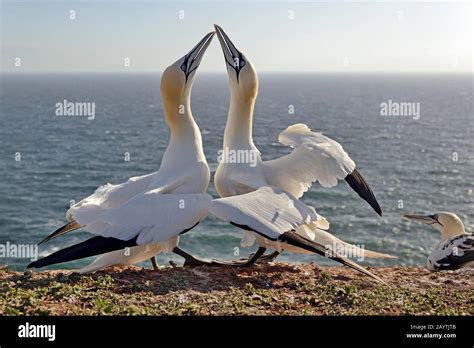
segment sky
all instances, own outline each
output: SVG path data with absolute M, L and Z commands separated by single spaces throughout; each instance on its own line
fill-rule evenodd
M 304 2 L 282 1 L 205 1 L 99 0 L 43 1 L 0 0 L 1 40 L 0 71 L 66 72 L 161 71 L 188 52 L 216 23 L 222 26 L 234 43 L 254 64 L 259 72 L 473 72 L 473 4 L 469 1 L 429 2 L 425 1 L 396 2 L 378 1 L 310 1 Z M 216 38 L 203 59 L 200 71 L 224 72 L 223 56 Z M 16 58 L 21 58 L 21 66 L 15 66 Z M 70 19 L 73 10 L 76 18 Z M 126 57 L 130 64 L 125 66 Z

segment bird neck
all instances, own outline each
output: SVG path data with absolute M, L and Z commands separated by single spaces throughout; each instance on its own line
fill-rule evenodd
M 183 100 L 177 103 L 164 102 L 164 107 L 165 119 L 167 124 L 170 129 L 170 141 L 165 155 L 173 153 L 178 153 L 173 150 L 180 151 L 179 153 L 186 154 L 186 160 L 189 160 L 189 156 L 199 161 L 205 160 L 202 144 L 202 139 L 199 127 L 198 126 L 193 117 L 189 100 Z M 176 158 L 172 160 L 174 161 L 180 160 Z
M 171 132 L 171 136 L 176 138 L 188 135 L 191 135 L 195 133 L 197 126 L 194 120 L 191 110 L 190 100 L 186 98 L 169 101 L 164 101 L 164 108 L 165 120 Z
M 466 234 L 465 228 L 464 227 L 462 223 L 457 223 L 455 224 L 450 224 L 444 227 L 441 232 L 441 241 L 443 242 L 454 237 L 458 235 L 465 234 Z
M 252 133 L 253 113 L 254 111 L 255 99 L 243 98 L 240 95 L 231 93 L 231 96 L 227 121 L 224 136 L 224 148 L 235 149 L 256 149 L 253 142 Z

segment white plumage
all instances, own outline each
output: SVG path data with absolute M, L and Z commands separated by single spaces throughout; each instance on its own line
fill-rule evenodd
M 264 235 L 269 239 L 276 240 L 281 234 L 295 229 L 300 225 L 319 220 L 314 208 L 307 206 L 288 193 L 276 188 L 270 187 L 262 187 L 257 190 L 246 194 L 232 197 L 218 199 L 211 202 L 210 207 L 211 213 L 216 216 L 225 221 L 231 222 L 237 225 L 245 226 Z
M 129 248 L 130 254 L 126 255 L 123 250 L 113 251 L 100 256 L 90 265 L 80 271 L 87 272 L 117 264 L 131 264 L 145 260 L 160 252 L 173 250 L 178 244 L 180 234 L 193 227 L 206 217 L 211 197 L 206 193 L 210 178 L 210 171 L 203 151 L 200 131 L 192 115 L 190 104 L 190 96 L 196 70 L 215 33 L 208 34 L 186 55 L 167 68 L 162 74 L 161 83 L 161 92 L 166 121 L 172 134 L 158 171 L 153 173 L 128 179 L 125 183 L 116 185 L 108 184 L 99 187 L 93 194 L 79 202 L 69 209 L 65 217 L 70 223 L 55 232 L 45 240 L 54 238 L 74 230 L 80 227 L 96 235 L 121 241 L 131 241 L 135 238 L 137 246 Z M 81 257 L 94 247 L 95 239 L 85 246 L 76 245 L 76 249 L 66 248 L 30 265 L 30 267 L 40 267 Z M 97 240 L 104 245 L 107 240 Z M 180 105 L 187 106 L 181 111 Z
M 115 265 L 133 265 L 148 260 L 158 254 L 164 252 L 171 252 L 173 248 L 178 242 L 176 238 L 164 243 L 156 244 L 149 244 L 132 247 L 126 250 L 118 250 L 100 255 L 90 264 L 80 269 L 79 272 L 83 274 L 97 271 Z
M 306 124 L 294 124 L 279 134 L 280 143 L 293 147 L 292 153 L 279 158 L 263 162 L 260 153 L 252 140 L 252 128 L 253 110 L 258 91 L 258 77 L 254 66 L 246 56 L 238 50 L 220 26 L 214 26 L 223 51 L 228 73 L 231 95 L 227 122 L 224 136 L 223 149 L 229 152 L 246 151 L 252 153 L 255 159 L 254 163 L 244 162 L 236 163 L 225 161 L 219 163 L 214 180 L 217 191 L 221 197 L 232 197 L 249 193 L 264 187 L 270 187 L 291 198 L 294 203 L 308 190 L 315 181 L 326 187 L 335 186 L 339 180 L 346 180 L 350 186 L 381 215 L 381 210 L 370 188 L 357 170 L 354 162 L 338 142 L 312 130 Z M 298 221 L 299 225 L 291 225 L 297 234 L 308 240 L 323 246 L 327 245 L 345 247 L 344 249 L 357 248 L 336 238 L 326 231 L 329 227 L 327 220 L 316 214 L 317 219 Z M 257 241 L 261 247 L 304 253 L 309 251 L 275 240 L 275 231 L 263 225 L 259 231 L 266 231 L 259 234 L 246 231 L 241 244 L 248 247 Z M 391 257 L 390 255 L 374 252 L 359 247 L 358 251 L 366 257 Z M 241 63 L 237 66 L 230 63 L 237 60 Z M 264 205 L 269 201 L 263 200 L 257 204 Z
M 289 127 L 279 135 L 279 142 L 285 145 L 291 146 L 294 150 L 289 154 L 277 159 L 263 162 L 265 177 L 269 184 L 279 187 L 293 194 L 295 197 L 300 198 L 311 186 L 314 182 L 318 182 L 324 187 L 332 187 L 337 185 L 338 180 L 344 180 L 346 176 L 353 172 L 356 166 L 354 162 L 344 150 L 339 143 L 325 136 L 320 133 L 312 132 L 309 127 L 304 124 L 296 124 Z
M 170 141 L 158 172 L 130 179 L 126 182 L 118 185 L 107 184 L 98 188 L 95 193 L 76 204 L 67 213 L 68 224 L 47 238 L 51 239 L 81 227 L 97 236 L 77 245 L 63 249 L 43 259 L 33 262 L 29 267 L 40 267 L 103 253 L 80 272 L 91 272 L 111 265 L 136 263 L 151 257 L 160 252 L 173 251 L 194 262 L 198 260 L 178 248 L 179 236 L 195 226 L 210 213 L 221 219 L 254 232 L 253 240 L 247 236 L 243 243 L 250 244 L 254 240 L 280 251 L 312 252 L 326 256 L 327 248 L 315 240 L 338 240 L 323 230 L 329 228 L 329 223 L 314 210 L 297 199 L 313 182 L 318 181 L 324 186 L 334 186 L 339 179 L 351 178 L 349 183 L 363 197 L 373 206 L 375 198 L 362 177 L 355 170 L 355 164 L 338 143 L 318 133 L 311 132 L 309 128 L 302 124 L 293 125 L 280 134 L 280 142 L 296 148 L 293 153 L 276 160 L 263 162 L 251 138 L 251 112 L 253 107 L 245 111 L 245 103 L 236 103 L 232 97 L 224 144 L 233 149 L 254 151 L 257 156 L 255 166 L 243 166 L 238 163 L 227 166 L 221 163 L 216 174 L 216 187 L 223 198 L 214 200 L 206 193 L 210 175 L 202 147 L 201 135 L 190 110 L 190 93 L 195 71 L 212 37 L 211 32 L 187 55 L 165 70 L 162 77 L 161 88 L 166 121 L 171 131 Z M 380 278 L 341 255 L 337 255 L 331 258 L 383 282 Z M 264 253 L 260 248 L 248 264 L 255 262 Z M 240 127 L 229 127 L 229 122 L 234 123 Z M 243 82 L 248 77 L 244 74 L 240 77 Z M 185 112 L 178 111 L 184 104 Z M 248 91 L 243 94 L 249 96 Z
M 92 220 L 86 220 L 81 209 L 76 215 L 76 221 L 82 225 L 86 225 L 88 232 L 105 237 L 112 237 L 123 240 L 128 240 L 138 236 L 137 244 L 160 243 L 177 236 L 182 232 L 194 226 L 207 216 L 207 207 L 212 198 L 207 193 L 195 194 L 162 194 L 153 190 L 135 196 L 119 207 L 105 210 Z

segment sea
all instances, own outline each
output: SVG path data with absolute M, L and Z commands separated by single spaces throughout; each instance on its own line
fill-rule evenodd
M 380 266 L 388 265 L 423 266 L 430 251 L 439 243 L 439 233 L 428 226 L 402 220 L 402 213 L 413 212 L 430 214 L 443 211 L 452 211 L 460 216 L 468 230 L 474 230 L 473 78 L 472 74 L 446 74 L 260 73 L 260 87 L 254 115 L 253 138 L 265 161 L 288 153 L 292 150 L 278 143 L 278 134 L 291 124 L 304 123 L 341 143 L 371 186 L 384 212 L 381 218 L 342 181 L 335 188 L 323 188 L 316 183 L 303 197 L 303 201 L 329 220 L 331 232 L 339 238 L 365 248 L 395 255 L 397 259 L 390 260 L 374 259 L 361 261 L 363 265 Z M 157 171 L 169 139 L 159 92 L 160 73 L 2 73 L 0 80 L 0 244 L 34 244 L 65 223 L 65 213 L 71 203 L 92 194 L 97 187 L 109 182 L 116 185 L 131 177 Z M 213 175 L 217 166 L 218 153 L 221 149 L 229 99 L 228 82 L 225 74 L 199 73 L 192 90 L 192 112 L 202 132 L 205 152 Z M 246 257 L 257 248 L 240 248 L 242 230 L 210 217 L 180 239 L 182 248 L 201 258 L 233 259 Z M 94 117 L 68 117 L 56 115 L 57 104 L 65 101 L 95 103 Z M 43 256 L 87 238 L 91 235 L 84 231 L 77 231 L 38 247 L 39 255 Z M 278 260 L 293 263 L 315 263 L 323 266 L 335 264 L 320 256 L 283 253 Z M 31 260 L 24 258 L 3 257 L 0 263 L 22 271 Z M 162 254 L 157 256 L 159 264 L 168 265 L 170 260 L 181 263 L 180 257 L 172 254 Z M 73 269 L 88 264 L 91 258 L 52 267 Z M 218 197 L 211 178 L 209 194 Z

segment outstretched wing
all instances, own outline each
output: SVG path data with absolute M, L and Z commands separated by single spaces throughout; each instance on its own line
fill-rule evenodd
M 99 214 L 89 214 L 83 211 L 77 216 L 78 221 L 86 225 L 88 231 L 97 235 L 87 240 L 56 252 L 44 258 L 27 265 L 38 268 L 50 265 L 89 257 L 129 247 L 151 243 L 155 244 L 167 241 L 191 229 L 207 216 L 208 206 L 212 198 L 207 194 L 160 194 L 156 189 L 134 197 L 120 207 L 106 210 Z
M 78 202 L 69 209 L 66 215 L 69 222 L 73 217 L 73 213 L 83 206 L 90 204 L 101 206 L 105 209 L 112 208 L 116 208 L 134 196 L 145 191 L 149 186 L 156 176 L 156 173 L 152 173 L 146 175 L 130 178 L 124 183 L 113 185 L 109 183 L 98 187 L 94 193 Z
M 92 194 L 74 205 L 67 211 L 66 216 L 68 223 L 54 231 L 38 244 L 41 244 L 81 228 L 87 229 L 87 225 L 101 214 L 110 209 L 114 209 L 119 207 L 132 198 L 149 190 L 153 189 L 158 192 L 167 193 L 178 187 L 186 181 L 187 177 L 183 177 L 179 179 L 163 176 L 157 176 L 155 172 L 147 175 L 129 178 L 125 183 L 114 185 L 109 183 L 101 186 Z
M 273 187 L 265 186 L 255 191 L 245 194 L 236 196 L 217 199 L 213 200 L 209 206 L 209 212 L 220 219 L 231 223 L 237 226 L 257 232 L 267 238 L 274 240 L 278 239 L 281 234 L 287 231 L 297 228 L 298 226 L 318 220 L 318 216 L 314 208 L 307 206 L 289 193 Z
M 136 236 L 138 245 L 149 243 L 157 243 L 166 241 L 193 227 L 207 216 L 208 203 L 212 200 L 211 196 L 205 193 L 189 194 L 161 194 L 156 189 L 134 197 L 118 208 L 107 210 L 97 215 L 89 215 L 87 211 L 79 212 L 76 217 L 78 222 L 87 225 L 86 231 L 105 237 L 111 237 L 123 240 L 128 240 Z
M 217 199 L 211 202 L 209 206 L 209 212 L 221 219 L 242 228 L 259 234 L 266 238 L 288 244 L 329 258 L 369 276 L 380 282 L 385 283 L 381 279 L 361 266 L 343 256 L 331 252 L 331 250 L 322 245 L 309 240 L 294 232 L 298 227 L 318 220 L 318 216 L 312 207 L 307 206 L 289 193 L 276 188 L 266 186 L 247 194 Z
M 318 182 L 324 187 L 331 187 L 337 185 L 338 180 L 345 180 L 350 186 L 355 191 L 381 216 L 382 211 L 373 193 L 368 184 L 357 169 L 355 164 L 339 143 L 317 132 L 312 132 L 305 124 L 296 124 L 289 127 L 279 135 L 279 141 L 283 144 L 291 146 L 295 149 L 289 154 L 277 159 L 263 162 L 265 176 L 269 185 L 281 188 L 299 198 L 310 188 L 313 182 Z

